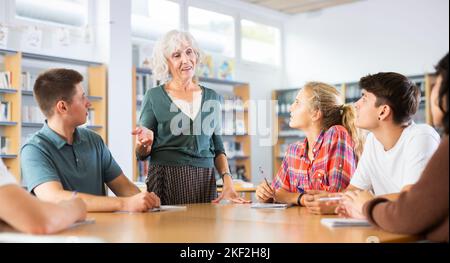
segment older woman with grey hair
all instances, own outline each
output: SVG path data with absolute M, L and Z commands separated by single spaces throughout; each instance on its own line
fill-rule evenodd
M 160 198 L 163 205 L 218 202 L 223 199 L 231 200 L 236 203 L 248 203 L 245 199 L 240 198 L 234 189 L 220 133 L 221 117 L 220 102 L 223 98 L 214 91 L 199 85 L 196 73 L 196 67 L 201 60 L 202 54 L 195 40 L 189 33 L 175 30 L 167 33 L 154 47 L 152 60 L 154 77 L 163 84 L 147 91 L 143 103 L 140 119 L 140 125 L 133 133 L 136 137 L 136 156 L 142 160 L 150 156 L 150 166 L 146 182 L 148 191 L 156 193 Z M 223 179 L 223 191 L 218 198 L 214 173 L 214 165 Z

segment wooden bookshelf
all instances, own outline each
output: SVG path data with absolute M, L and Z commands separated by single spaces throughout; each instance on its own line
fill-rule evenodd
M 243 151 L 245 158 L 236 158 L 236 166 L 241 166 L 245 167 L 245 172 L 247 181 L 252 182 L 251 152 L 251 138 L 248 132 L 251 130 L 250 123 L 250 112 L 248 108 L 248 103 L 250 100 L 250 88 L 248 84 L 244 83 L 231 83 L 234 87 L 234 95 L 239 97 L 243 100 L 244 104 L 244 111 L 236 114 L 243 114 L 244 116 L 245 130 L 245 134 L 240 136 L 235 136 L 235 141 L 239 143 L 243 146 Z
M 280 149 L 282 145 L 285 145 L 302 138 L 302 134 L 301 133 L 286 127 L 290 117 L 290 115 L 288 112 L 289 106 L 293 103 L 294 99 L 300 88 L 292 88 L 294 89 L 275 90 L 272 94 L 272 100 L 277 101 L 276 109 L 273 112 L 273 116 L 276 121 L 276 127 L 274 127 L 273 139 L 274 143 L 273 149 L 272 154 L 273 152 L 273 170 L 270 176 L 266 176 L 272 180 L 276 175 L 278 171 L 281 166 L 283 160 L 284 152 Z
M 7 90 L 2 92 L 0 90 L 0 95 L 2 99 L 11 103 L 11 119 L 3 125 L 0 125 L 3 131 L 2 135 L 10 139 L 10 146 L 7 153 L 2 156 L 2 158 L 6 166 L 12 174 L 16 177 L 17 181 L 20 181 L 20 155 L 19 157 L 21 142 L 21 128 L 20 124 L 21 120 L 21 93 L 18 91 L 21 85 L 21 60 L 22 62 L 21 53 L 17 52 L 0 52 L 0 56 L 3 56 L 4 70 L 12 72 L 12 80 L 11 89 L 17 92 L 12 92 Z
M 37 60 L 49 65 L 42 68 L 43 71 L 50 69 L 53 62 L 67 64 L 69 69 L 71 65 L 87 67 L 88 77 L 88 87 L 90 99 L 92 98 L 92 106 L 95 110 L 95 121 L 93 125 L 87 126 L 98 133 L 107 142 L 107 97 L 106 66 L 95 62 L 40 55 L 36 54 L 32 54 L 0 49 L 0 56 L 3 62 L 0 71 L 3 70 L 12 72 L 12 85 L 11 89 L 0 89 L 0 95 L 2 99 L 11 103 L 11 120 L 4 122 L 0 122 L 0 127 L 3 136 L 10 138 L 10 147 L 9 152 L 0 155 L 8 168 L 18 181 L 21 182 L 20 169 L 20 149 L 24 142 L 22 137 L 23 129 L 37 130 L 43 127 L 43 122 L 31 122 L 23 120 L 22 109 L 25 105 L 23 100 L 31 98 L 34 102 L 33 93 L 30 89 L 26 90 L 22 90 L 22 74 L 25 70 L 25 60 Z
M 88 125 L 88 127 L 98 133 L 102 138 L 106 144 L 108 143 L 107 138 L 107 78 L 107 69 L 105 65 L 92 65 L 88 67 L 89 89 L 89 96 L 92 106 L 91 108 L 95 110 L 95 116 L 93 125 Z
M 142 105 L 142 98 L 138 98 L 138 75 L 144 75 L 151 76 L 151 69 L 138 68 L 133 66 L 132 71 L 132 103 L 133 107 L 132 112 L 132 125 L 131 130 L 134 130 L 138 124 L 138 120 L 140 109 Z M 136 151 L 135 142 L 135 136 L 132 136 L 131 139 L 132 147 L 132 151 L 131 156 L 133 164 L 133 176 L 132 178 L 134 182 L 141 180 L 142 174 L 146 172 L 141 172 L 141 169 L 145 170 L 144 166 L 148 168 L 148 162 L 144 161 L 140 161 L 136 158 L 135 149 Z M 155 85 L 149 85 L 146 87 L 139 87 L 146 89 L 151 88 Z

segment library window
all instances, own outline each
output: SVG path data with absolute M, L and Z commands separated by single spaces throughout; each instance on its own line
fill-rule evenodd
M 242 56 L 243 60 L 265 64 L 271 64 L 269 65 L 279 66 L 281 62 L 281 49 L 280 45 L 281 41 L 281 34 L 280 29 L 246 20 L 241 20 L 241 42 Z
M 15 12 L 16 18 L 45 22 L 54 23 L 67 26 L 82 27 L 86 26 L 88 23 L 88 15 L 89 5 L 88 0 L 38 0 L 40 1 L 32 0 L 15 0 Z
M 210 53 L 221 55 L 229 57 L 234 57 L 235 53 L 235 26 L 234 17 L 194 7 L 189 7 L 189 30 L 196 39 L 203 50 Z
M 147 40 L 155 41 L 157 40 L 170 30 L 179 29 L 180 25 L 180 8 L 178 3 L 166 0 L 132 0 L 132 31 L 133 37 L 141 38 Z

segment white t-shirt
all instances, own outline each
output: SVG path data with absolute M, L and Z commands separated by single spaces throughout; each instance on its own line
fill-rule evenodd
M 7 169 L 3 162 L 3 161 L 0 157 L 0 187 L 11 184 L 16 184 L 16 180 L 15 179 L 10 173 Z
M 351 180 L 350 184 L 358 188 L 366 190 L 372 190 L 376 196 L 394 193 L 398 193 L 407 185 L 415 184 L 418 180 L 427 163 L 438 147 L 440 142 L 440 138 L 437 132 L 431 126 L 424 124 L 413 124 L 405 129 L 395 146 L 388 151 L 385 151 L 383 146 L 375 137 L 371 132 L 366 139 L 363 153 L 359 162 L 356 170 Z

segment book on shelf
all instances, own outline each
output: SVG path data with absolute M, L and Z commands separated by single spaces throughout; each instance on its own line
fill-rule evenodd
M 24 91 L 30 91 L 33 89 L 31 88 L 33 84 L 32 79 L 32 74 L 29 72 L 22 72 L 21 75 L 21 89 Z
M 213 59 L 211 55 L 205 55 L 202 62 L 199 64 L 197 69 L 199 77 L 209 78 L 213 78 L 214 76 L 214 66 Z
M 224 95 L 223 97 L 224 101 L 223 102 L 222 109 L 225 111 L 231 111 L 242 112 L 245 110 L 244 103 L 243 99 L 241 97 L 237 96 L 228 95 Z
M 11 102 L 7 101 L 1 101 L 0 104 L 0 121 L 4 122 L 8 122 L 11 121 Z
M 243 146 L 241 142 L 229 141 L 224 141 L 223 143 L 225 152 L 228 158 L 232 159 L 238 157 L 244 157 Z
M 245 109 L 244 102 L 242 98 L 238 96 L 236 96 L 234 102 L 234 107 L 237 112 L 243 112 Z
M 12 72 L 8 71 L 2 71 L 4 72 L 0 72 L 0 89 L 12 89 Z
M 147 177 L 149 169 L 149 162 L 147 161 L 138 161 L 138 171 L 137 169 L 138 182 L 144 182 L 146 177 Z
M 295 101 L 295 97 L 297 96 L 298 90 L 296 89 L 294 90 L 289 90 L 279 91 L 277 95 L 277 97 L 276 114 L 285 114 L 289 113 L 289 109 L 291 104 Z
M 0 154 L 5 155 L 6 155 L 10 152 L 11 142 L 10 138 L 3 136 L 1 136 L 0 141 Z
M 224 116 L 222 119 L 222 130 L 224 135 L 233 135 L 235 131 L 234 122 L 234 116 L 233 112 L 226 111 L 224 112 Z
M 88 109 L 87 124 L 88 125 L 95 125 L 95 110 L 93 109 Z
M 35 123 L 42 123 L 45 121 L 45 117 L 38 106 L 28 105 L 23 105 L 22 108 L 22 122 Z
M 245 135 L 246 133 L 245 117 L 243 113 L 236 113 L 235 128 L 235 133 L 238 135 Z
M 245 155 L 243 149 L 243 143 L 239 142 L 234 142 L 235 157 L 245 157 Z
M 218 62 L 217 67 L 217 77 L 218 79 L 229 80 L 231 81 L 234 80 L 235 70 L 235 62 L 233 59 L 229 59 L 223 58 L 225 59 L 221 59 L 215 60 Z
M 142 101 L 144 99 L 145 93 L 148 89 L 152 88 L 153 84 L 153 82 L 151 76 L 152 75 L 147 74 L 137 73 L 136 76 L 136 98 L 138 101 Z

